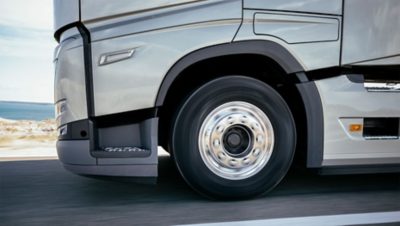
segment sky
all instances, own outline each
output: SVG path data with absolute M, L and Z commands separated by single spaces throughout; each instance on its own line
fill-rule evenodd
M 53 58 L 53 51 L 57 44 L 53 37 L 53 0 L 1 0 L 0 9 L 0 100 L 15 101 L 41 102 L 52 103 L 54 98 L 53 95 L 54 71 Z

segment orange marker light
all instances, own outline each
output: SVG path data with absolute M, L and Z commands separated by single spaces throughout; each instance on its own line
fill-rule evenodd
M 352 132 L 361 132 L 363 127 L 362 124 L 350 124 L 349 127 L 349 131 Z

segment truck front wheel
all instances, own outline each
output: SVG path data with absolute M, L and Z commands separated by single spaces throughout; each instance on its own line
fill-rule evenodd
M 295 127 L 292 115 L 283 98 L 270 86 L 258 80 L 241 76 L 226 76 L 209 82 L 199 88 L 187 98 L 179 110 L 172 129 L 171 143 L 176 164 L 180 172 L 188 184 L 195 190 L 208 197 L 220 199 L 240 199 L 253 197 L 261 194 L 271 189 L 279 183 L 289 168 L 293 158 L 296 140 Z

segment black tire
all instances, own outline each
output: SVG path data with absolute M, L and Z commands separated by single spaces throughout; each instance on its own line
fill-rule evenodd
M 186 182 L 195 190 L 209 198 L 220 199 L 245 199 L 260 195 L 270 190 L 277 185 L 286 174 L 291 164 L 294 154 L 296 139 L 295 126 L 293 118 L 289 108 L 283 98 L 270 86 L 258 80 L 242 76 L 226 76 L 209 82 L 199 88 L 187 98 L 181 106 L 175 119 L 172 130 L 171 143 L 176 165 Z M 200 153 L 199 142 L 199 135 L 201 126 L 208 115 L 216 108 L 228 102 L 238 101 L 252 104 L 260 109 L 268 117 L 273 129 L 274 139 L 273 147 L 269 159 L 263 167 L 255 174 L 247 178 L 237 180 L 229 179 L 220 176 L 213 172 L 205 163 Z

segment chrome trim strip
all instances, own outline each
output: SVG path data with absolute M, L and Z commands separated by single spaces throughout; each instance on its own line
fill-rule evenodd
M 385 83 L 381 82 L 368 82 L 364 83 L 364 86 L 368 92 L 400 92 L 400 83 L 396 82 L 389 82 Z
M 367 140 L 396 140 L 400 138 L 397 136 L 365 136 L 364 138 Z
M 107 53 L 101 55 L 99 59 L 99 66 L 105 65 L 117 62 L 128 59 L 132 57 L 135 51 L 135 49 L 129 49 L 127 50 L 123 50 L 115 52 Z

